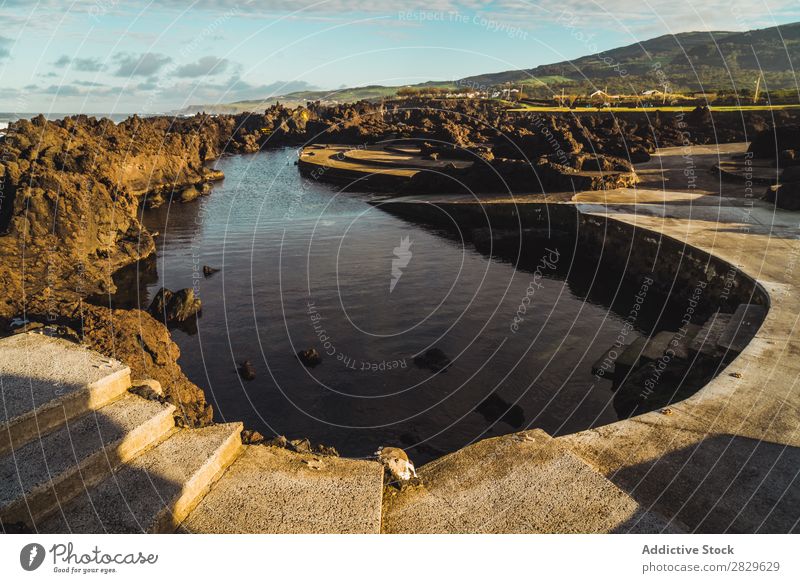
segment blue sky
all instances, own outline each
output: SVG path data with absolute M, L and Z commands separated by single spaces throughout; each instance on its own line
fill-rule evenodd
M 526 68 L 581 56 L 657 36 L 693 30 L 745 30 L 800 20 L 800 3 L 795 0 L 717 0 L 656 2 L 652 0 L 544 0 L 530 3 L 523 0 L 439 0 L 400 2 L 384 0 L 219 0 L 132 2 L 121 0 L 0 0 L 0 112 L 160 112 L 196 103 L 213 103 L 258 98 L 304 88 L 328 89 L 371 84 L 399 85 L 430 80 L 450 80 L 481 73 Z

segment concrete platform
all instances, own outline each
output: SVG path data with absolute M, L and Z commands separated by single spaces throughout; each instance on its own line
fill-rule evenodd
M 718 183 L 693 191 L 704 205 L 670 204 L 669 199 L 682 193 L 665 189 L 665 205 L 631 205 L 619 201 L 634 194 L 621 190 L 612 204 L 601 204 L 587 212 L 610 220 L 673 238 L 721 259 L 753 278 L 769 296 L 769 310 L 754 336 L 728 368 L 690 398 L 670 406 L 670 415 L 652 412 L 625 421 L 558 438 L 637 499 L 684 523 L 694 532 L 797 532 L 800 527 L 800 484 L 797 479 L 800 447 L 800 367 L 797 363 L 800 352 L 800 271 L 794 267 L 800 251 L 800 233 L 797 229 L 799 213 L 779 209 L 748 194 L 745 185 Z M 663 174 L 679 176 L 686 163 L 680 148 L 662 150 L 649 166 L 663 165 Z M 692 147 L 693 163 L 701 168 L 718 158 L 717 147 Z M 725 145 L 721 153 L 744 152 L 745 145 Z M 712 331 L 718 341 L 725 327 Z M 584 192 L 583 201 L 593 198 Z
M 24 522 L 30 526 L 44 516 L 70 500 L 86 487 L 97 483 L 109 476 L 111 472 L 160 439 L 174 427 L 174 406 L 130 395 L 122 398 L 96 411 L 74 420 L 63 427 L 17 449 L 0 458 L 0 520 L 6 523 Z
M 677 526 L 650 512 L 543 431 L 533 430 L 512 435 L 484 440 L 425 465 L 419 473 L 425 486 L 387 495 L 384 506 L 383 533 L 600 533 L 625 532 L 648 533 L 677 531 Z
M 636 189 L 580 193 L 570 202 L 551 202 L 546 209 L 539 200 L 481 200 L 480 211 L 502 218 L 512 212 L 543 217 L 558 228 L 559 207 L 575 209 L 581 220 L 614 229 L 648 233 L 656 246 L 663 237 L 679 242 L 687 253 L 705 253 L 727 263 L 706 273 L 708 284 L 719 286 L 731 270 L 752 280 L 759 295 L 767 295 L 769 311 L 753 337 L 733 361 L 696 394 L 667 408 L 555 439 L 643 505 L 694 532 L 797 532 L 800 527 L 800 483 L 797 478 L 800 456 L 800 275 L 796 265 L 800 250 L 799 213 L 775 208 L 743 185 L 720 181 L 718 174 L 698 172 L 693 186 L 687 189 L 687 154 L 683 148 L 661 149 L 649 163 L 636 167 L 644 182 Z M 502 458 L 502 464 L 491 464 L 514 476 L 513 467 L 526 463 L 530 454 L 512 446 L 503 450 L 487 446 L 484 456 L 463 456 L 464 463 L 451 462 L 444 486 L 438 468 L 443 459 L 423 467 L 419 473 L 432 479 L 430 493 L 419 495 L 420 501 L 407 500 L 386 509 L 384 531 L 395 532 L 415 529 L 415 521 L 423 531 L 459 531 L 479 528 L 477 521 L 469 520 L 468 512 L 493 504 L 500 519 L 517 511 L 513 504 L 491 497 L 492 484 L 503 476 L 490 471 L 480 474 L 480 465 L 493 454 Z M 744 153 L 746 144 L 727 144 L 720 146 L 693 146 L 689 155 L 693 168 L 711 168 L 721 155 Z M 573 493 L 561 505 L 580 504 L 587 512 L 586 532 L 593 528 L 591 509 L 566 472 L 561 483 L 553 482 L 550 497 L 559 497 L 565 488 Z M 465 217 L 471 201 L 440 196 L 405 203 L 398 199 L 391 204 L 423 206 L 438 203 Z M 695 340 L 713 335 L 715 345 L 733 315 L 727 314 L 725 325 L 699 332 Z M 509 519 L 499 528 L 490 523 L 488 530 L 519 532 L 526 523 Z M 414 209 L 406 209 L 404 216 L 414 216 Z
M 227 471 L 182 525 L 181 530 L 194 533 L 380 533 L 383 482 L 383 467 L 376 462 L 346 459 L 293 453 L 279 448 L 263 446 L 247 446 L 244 453 Z
M 718 339 L 718 343 L 723 349 L 732 351 L 738 353 L 745 349 L 748 342 L 757 332 L 766 316 L 767 310 L 765 307 L 752 304 L 742 304 L 736 310 L 727 326 Z
M 130 387 L 130 369 L 118 361 L 105 357 L 71 342 L 34 333 L 25 333 L 0 340 L 0 391 L 3 399 L 0 408 L 0 455 L 8 452 L 12 446 L 18 447 L 68 420 L 109 403 Z
M 153 533 L 174 531 L 233 460 L 242 452 L 241 435 L 242 426 L 239 422 L 189 430 L 179 430 L 157 446 L 131 461 L 109 478 L 81 494 L 52 517 L 36 525 L 40 533 L 124 533 L 147 532 Z M 231 517 L 220 517 L 225 521 Z

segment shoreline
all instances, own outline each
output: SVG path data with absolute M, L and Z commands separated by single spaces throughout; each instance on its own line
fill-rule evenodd
M 795 367 L 788 359 L 800 350 L 791 321 L 800 308 L 792 293 L 798 276 L 766 254 L 773 249 L 796 254 L 796 239 L 787 235 L 796 223 L 793 213 L 773 209 L 770 204 L 725 195 L 709 196 L 701 190 L 658 190 L 658 181 L 646 174 L 643 186 L 578 193 L 568 200 L 543 203 L 535 198 L 510 203 L 490 198 L 487 207 L 513 225 L 522 203 L 551 219 L 594 223 L 601 231 L 638 232 L 637 252 L 650 244 L 656 256 L 667 237 L 683 248 L 681 256 L 698 268 L 720 261 L 711 290 L 718 289 L 733 268 L 751 287 L 750 296 L 765 294 L 760 302 L 771 306 L 763 324 L 728 370 L 736 369 L 737 377 L 723 372 L 695 394 L 668 407 L 597 428 L 553 439 L 528 432 L 480 441 L 419 468 L 425 486 L 392 494 L 384 503 L 384 532 L 403 532 L 410 520 L 416 531 L 438 531 L 439 526 L 420 517 L 440 519 L 449 512 L 435 500 L 458 494 L 475 517 L 498 508 L 480 507 L 481 494 L 487 487 L 514 497 L 515 482 L 498 482 L 496 477 L 470 477 L 459 460 L 469 460 L 475 451 L 497 448 L 490 458 L 498 470 L 517 465 L 523 473 L 535 469 L 522 463 L 527 446 L 505 458 L 503 452 L 511 443 L 534 442 L 549 452 L 541 462 L 566 456 L 571 463 L 586 464 L 634 499 L 684 528 L 709 532 L 726 529 L 738 521 L 735 531 L 759 530 L 756 519 L 767 520 L 755 510 L 742 509 L 738 501 L 743 487 L 754 500 L 769 476 L 780 478 L 760 494 L 772 498 L 793 467 L 793 454 L 782 457 L 783 450 L 800 446 L 796 431 L 799 407 L 779 379 L 768 388 L 760 386 L 761 377 L 777 369 L 792 371 Z M 188 382 L 177 364 L 177 348 L 164 325 L 139 310 L 112 310 L 80 303 L 81 287 L 66 281 L 67 296 L 60 299 L 45 279 L 18 282 L 21 291 L 32 283 L 38 287 L 32 303 L 23 305 L 23 313 L 57 314 L 63 325 L 83 320 L 83 339 L 104 352 L 111 347 L 127 349 L 135 375 L 159 379 L 191 427 L 210 424 L 211 411 L 200 388 Z M 103 192 L 122 196 L 128 215 L 125 222 L 110 225 L 118 234 L 110 239 L 98 231 L 106 253 L 96 270 L 98 275 L 145 252 L 144 257 L 153 253 L 154 243 L 135 218 L 143 190 L 137 188 L 142 175 L 132 175 L 123 192 L 108 184 Z M 732 455 L 750 472 L 745 483 L 730 496 L 719 493 L 731 478 L 723 472 L 718 479 L 707 479 L 709 456 Z M 26 215 L 13 215 L 11 224 L 20 238 L 39 246 L 35 223 Z M 222 154 L 197 140 L 191 146 L 201 164 Z M 539 509 L 521 499 L 517 512 L 539 521 Z M 5 175 L 17 176 L 12 188 L 24 188 L 19 180 L 26 170 L 6 164 Z M 793 514 L 787 510 L 766 529 L 782 530 Z M 43 256 L 52 259 L 52 234 L 44 233 Z M 645 169 L 658 168 L 668 151 L 662 149 Z M 392 203 L 384 199 L 377 204 L 414 206 L 414 196 Z M 767 462 L 747 452 L 759 447 L 768 447 Z M 438 489 L 452 483 L 465 483 L 465 489 L 444 493 Z M 57 267 L 66 269 L 74 257 L 67 248 Z M 6 253 L 5 278 L 18 255 Z M 715 147 L 692 146 L 705 155 L 714 157 Z M 663 170 L 668 173 L 683 170 L 680 162 Z M 106 273 L 98 286 L 101 292 L 108 290 Z M 7 302 L 4 315 L 10 317 L 16 308 Z M 448 195 L 447 204 L 467 206 Z M 41 193 L 32 193 L 46 202 L 46 183 Z M 683 146 L 670 152 L 681 159 Z M 53 267 L 46 262 L 41 266 L 48 275 Z M 597 477 L 591 472 L 585 476 L 589 484 Z M 471 522 L 453 528 L 471 530 Z M 685 479 L 679 484 L 674 478 L 677 471 Z M 73 208 L 84 212 L 86 200 Z M 13 232 L 2 237 L 6 243 L 15 236 Z M 149 330 L 150 340 L 143 338 L 141 330 Z M 42 122 L 34 120 L 31 127 L 42 128 Z M 138 361 L 147 352 L 151 361 Z M 253 146 L 245 139 L 242 150 Z M 172 189 L 183 182 L 171 180 Z M 184 392 L 176 392 L 176 380 Z M 79 272 L 78 282 L 88 276 Z

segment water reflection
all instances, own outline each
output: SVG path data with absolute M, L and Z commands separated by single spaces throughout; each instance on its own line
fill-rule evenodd
M 616 421 L 614 381 L 592 374 L 592 366 L 629 326 L 630 339 L 673 327 L 680 318 L 680 306 L 654 290 L 631 325 L 626 319 L 642 278 L 601 262 L 570 233 L 529 231 L 490 238 L 477 227 L 469 229 L 394 216 L 357 195 L 344 194 L 301 178 L 293 165 L 294 152 L 287 150 L 223 159 L 218 163 L 227 180 L 198 201 L 143 212 L 147 228 L 160 232 L 157 257 L 118 273 L 119 292 L 113 301 L 124 307 L 144 306 L 162 285 L 174 290 L 192 286 L 204 305 L 195 330 L 173 330 L 173 337 L 182 350 L 181 364 L 188 377 L 205 389 L 220 421 L 241 420 L 264 435 L 283 434 L 333 445 L 345 456 L 367 456 L 383 445 L 401 445 L 419 464 L 481 438 L 535 426 L 556 435 Z M 318 367 L 305 366 L 295 355 L 312 347 L 321 355 Z M 202 272 L 205 265 L 221 270 L 209 278 Z M 241 375 L 242 362 L 249 361 L 247 381 Z

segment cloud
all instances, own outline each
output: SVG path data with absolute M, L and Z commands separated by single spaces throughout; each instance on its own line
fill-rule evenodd
M 264 99 L 298 91 L 316 90 L 318 88 L 304 81 L 278 81 L 268 84 L 250 84 L 237 75 L 232 75 L 225 83 L 214 85 L 207 85 L 202 88 L 206 94 L 215 93 L 222 102 Z
M 206 56 L 193 63 L 188 63 L 177 68 L 174 73 L 176 77 L 187 78 L 193 78 L 206 76 L 220 74 L 226 71 L 230 65 L 230 61 L 226 59 L 213 56 Z
M 0 36 L 0 61 L 10 56 L 10 47 L 13 43 L 12 40 L 2 36 Z
M 82 95 L 85 91 L 75 85 L 65 84 L 61 84 L 59 85 L 51 85 L 47 87 L 38 89 L 39 93 L 50 95 L 57 95 L 63 97 L 72 97 Z
M 115 54 L 114 58 L 117 63 L 117 69 L 114 73 L 115 76 L 122 77 L 150 77 L 154 75 L 169 62 L 171 62 L 171 58 L 165 55 L 158 53 L 148 53 L 137 55 L 129 53 L 119 53 Z
M 35 92 L 39 94 L 57 96 L 60 98 L 65 97 L 85 97 L 89 96 L 94 97 L 115 97 L 125 92 L 125 88 L 108 86 L 103 84 L 87 81 L 79 81 L 71 83 L 53 84 L 42 87 L 34 85 L 23 88 L 30 92 Z
M 104 63 L 99 58 L 71 58 L 67 55 L 63 55 L 53 63 L 54 66 L 63 68 L 71 65 L 71 70 L 82 72 L 99 72 L 105 69 Z

